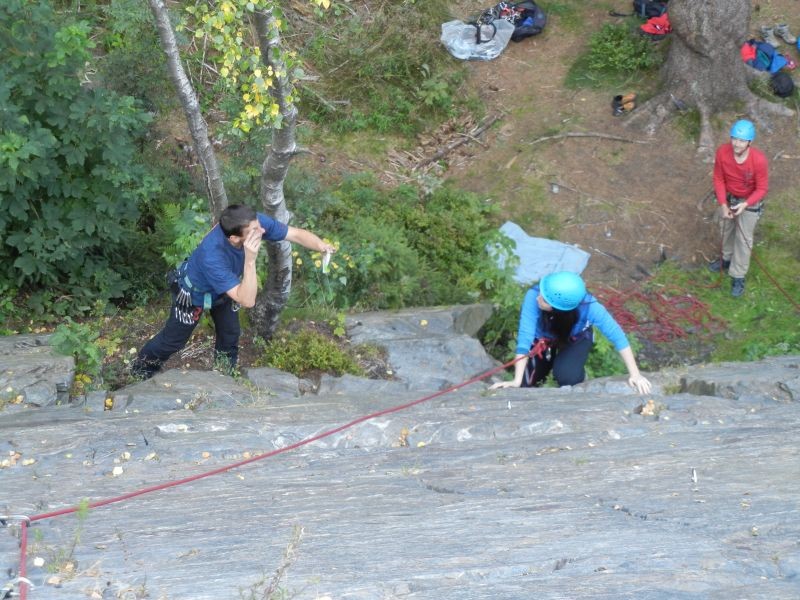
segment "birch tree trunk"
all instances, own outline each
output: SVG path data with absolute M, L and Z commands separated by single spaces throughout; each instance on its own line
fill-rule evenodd
M 281 40 L 274 14 L 258 11 L 253 16 L 257 32 L 261 58 L 265 66 L 270 66 L 276 74 L 271 93 L 279 109 L 281 120 L 280 126 L 272 129 L 272 143 L 262 164 L 261 175 L 260 200 L 265 213 L 278 221 L 289 223 L 292 216 L 286 207 L 283 186 L 291 160 L 297 152 L 296 137 L 297 110 L 294 104 L 288 100 L 292 87 L 286 67 L 276 56 Z M 286 304 L 291 287 L 292 273 L 291 243 L 285 242 L 267 244 L 268 268 L 266 283 L 251 311 L 251 318 L 259 335 L 265 339 L 270 339 L 276 330 L 281 312 Z
M 168 69 L 185 114 L 193 142 L 193 146 L 204 172 L 210 211 L 216 221 L 228 204 L 223 180 L 213 147 L 209 138 L 207 125 L 202 115 L 196 93 L 181 64 L 180 55 L 167 8 L 162 0 L 148 0 L 155 22 L 162 48 L 167 58 Z
M 665 64 L 662 69 L 662 91 L 636 111 L 629 120 L 629 124 L 640 125 L 645 121 L 644 129 L 652 135 L 679 106 L 698 109 L 701 119 L 701 131 L 697 151 L 708 156 L 713 153 L 714 139 L 711 123 L 712 115 L 742 103 L 748 117 L 767 127 L 765 113 L 791 115 L 792 111 L 782 105 L 754 96 L 747 84 L 760 73 L 747 65 L 740 59 L 740 47 L 749 37 L 751 6 L 750 0 L 670 0 L 668 13 L 672 27 L 670 46 Z

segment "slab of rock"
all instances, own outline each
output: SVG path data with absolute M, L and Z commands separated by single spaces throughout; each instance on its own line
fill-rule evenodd
M 113 410 L 134 413 L 171 410 L 203 410 L 214 407 L 227 407 L 251 404 L 257 401 L 261 394 L 257 387 L 249 387 L 231 377 L 216 371 L 200 371 L 173 369 L 158 374 L 151 379 L 122 388 L 113 393 Z
M 720 363 L 693 366 L 680 370 L 680 390 L 690 393 L 735 398 L 748 396 L 786 402 L 800 401 L 800 356 L 795 356 L 769 357 L 755 363 Z
M 74 358 L 56 354 L 49 345 L 49 335 L 32 335 L 0 336 L 0 396 L 4 399 L 17 401 L 17 397 L 21 395 L 21 403 L 39 406 L 47 406 L 59 403 L 63 404 L 69 402 L 69 393 L 75 374 L 75 363 Z
M 160 483 L 217 472 L 198 480 L 90 510 L 82 518 L 70 515 L 39 520 L 31 526 L 27 574 L 36 586 L 29 599 L 164 598 L 174 600 L 265 597 L 270 586 L 291 598 L 583 599 L 658 598 L 795 600 L 800 594 L 800 462 L 794 443 L 800 423 L 800 402 L 754 396 L 747 387 L 732 395 L 658 394 L 644 399 L 601 379 L 584 388 L 487 390 L 481 383 L 416 404 L 420 396 L 397 382 L 362 384 L 349 378 L 329 379 L 321 384 L 319 395 L 273 396 L 252 404 L 208 405 L 205 410 L 131 413 L 48 407 L 0 415 L 0 513 L 30 515 L 122 495 Z M 13 575 L 19 565 L 18 525 L 0 528 L 0 573 Z M 727 389 L 729 369 L 722 369 L 717 380 L 707 367 L 702 379 L 716 390 Z M 755 365 L 733 365 L 742 377 L 774 368 L 769 360 Z M 367 410 L 382 414 L 362 421 Z M 636 410 L 652 402 L 653 410 Z
M 478 340 L 473 337 L 491 315 L 491 307 L 483 304 L 476 305 L 406 310 L 393 312 L 385 311 L 352 315 L 346 321 L 348 336 L 355 344 L 366 343 L 382 346 L 387 350 L 389 363 L 396 378 L 406 383 L 410 389 L 423 390 L 437 390 L 465 380 L 495 367 L 499 363 L 488 355 Z
M 291 373 L 268 367 L 262 367 L 258 368 L 243 368 L 243 376 L 248 380 L 260 391 L 270 396 L 295 398 L 307 393 L 314 391 L 314 384 L 309 380 L 299 378 Z

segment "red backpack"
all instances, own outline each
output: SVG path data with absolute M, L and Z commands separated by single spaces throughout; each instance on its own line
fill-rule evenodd
M 642 32 L 654 39 L 663 39 L 663 36 L 671 32 L 671 26 L 667 12 L 662 14 L 662 15 L 650 18 L 645 23 L 640 26 Z

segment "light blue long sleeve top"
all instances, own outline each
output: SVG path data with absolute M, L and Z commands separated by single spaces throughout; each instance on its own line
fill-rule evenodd
M 593 326 L 597 327 L 611 342 L 617 351 L 621 351 L 630 346 L 628 339 L 623 330 L 606 308 L 588 292 L 578 307 L 578 319 L 571 332 L 572 337 L 578 336 Z M 540 292 L 538 284 L 527 291 L 521 309 L 517 338 L 516 354 L 527 354 L 530 350 L 534 340 L 544 337 L 555 337 L 553 333 L 546 329 L 546 322 L 540 318 L 542 312 L 538 305 L 537 298 Z

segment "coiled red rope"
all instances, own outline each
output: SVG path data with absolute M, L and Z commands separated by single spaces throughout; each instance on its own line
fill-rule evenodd
M 114 497 L 90 503 L 83 506 L 75 506 L 27 517 L 21 519 L 19 582 L 20 596 L 21 600 L 26 600 L 28 588 L 26 577 L 27 547 L 27 528 L 30 523 L 73 513 L 86 508 L 93 509 L 124 501 L 146 494 L 186 484 L 216 475 L 258 461 L 287 452 L 335 434 L 369 420 L 385 415 L 398 412 L 467 386 L 506 369 L 520 360 L 527 357 L 527 354 L 478 375 L 468 380 L 413 401 L 362 416 L 345 424 L 302 440 L 293 444 L 212 470 L 177 480 L 170 481 L 140 489 Z
M 663 343 L 694 335 L 707 335 L 725 330 L 725 321 L 712 315 L 707 305 L 694 296 L 678 290 L 647 291 L 631 288 L 620 291 L 609 288 L 600 287 L 596 289 L 596 295 L 605 305 L 623 329 L 627 332 L 633 332 L 654 343 Z

